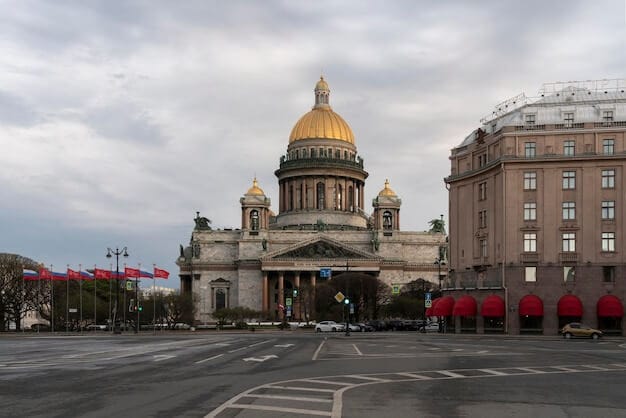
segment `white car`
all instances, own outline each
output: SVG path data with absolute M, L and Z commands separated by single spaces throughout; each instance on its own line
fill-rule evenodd
M 344 331 L 345 327 L 344 324 L 337 323 L 334 321 L 320 321 L 315 327 L 315 331 L 318 332 L 335 332 Z

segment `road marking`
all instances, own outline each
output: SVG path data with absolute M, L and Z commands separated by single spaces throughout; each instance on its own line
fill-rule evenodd
M 352 345 L 354 348 L 356 352 L 359 356 L 362 356 L 363 354 L 358 348 L 356 345 L 357 344 L 352 344 Z
M 449 371 L 443 370 L 441 371 L 437 371 L 435 372 L 449 377 L 456 378 L 463 378 L 467 377 L 467 376 Z
M 433 379 L 432 377 L 421 375 L 416 374 L 412 373 L 394 373 L 398 375 L 416 379 L 420 380 L 424 380 Z
M 271 354 L 273 355 L 267 355 L 259 357 L 252 357 L 244 358 L 243 361 L 265 362 L 266 361 L 270 359 L 277 358 L 279 356 Z
M 515 369 L 524 371 L 535 374 L 545 374 L 546 372 L 541 370 L 537 370 L 532 368 L 520 367 L 515 367 Z
M 604 367 L 592 365 L 585 365 L 582 367 L 586 367 L 595 370 L 603 371 L 610 370 Z
M 480 371 L 485 373 L 490 374 L 497 376 L 502 376 L 507 374 L 496 370 L 490 369 L 477 369 Z
M 312 362 L 313 361 L 317 360 L 318 355 L 326 341 L 326 336 L 323 341 L 320 344 L 314 354 L 312 358 Z
M 343 382 L 330 381 L 326 380 L 312 379 L 298 379 L 298 381 L 313 383 L 320 383 L 330 385 L 346 386 L 350 386 L 354 384 L 353 383 Z
M 153 361 L 157 362 L 170 359 L 176 357 L 175 355 L 153 355 L 154 360 Z
M 256 410 L 270 411 L 291 413 L 296 414 L 301 414 L 323 416 L 331 416 L 330 412 L 323 411 L 319 411 L 307 409 L 307 410 L 291 408 L 274 407 L 270 406 L 255 405 L 233 404 L 229 408 L 251 409 Z M 212 417 L 216 415 L 209 415 L 206 417 Z
M 243 350 L 249 347 L 245 346 L 243 347 L 242 347 L 228 351 L 228 353 L 231 353 Z
M 258 345 L 264 344 L 269 342 L 273 340 L 264 340 L 266 341 L 262 341 L 257 343 L 252 344 L 246 347 L 254 347 Z
M 196 361 L 195 364 L 200 364 L 205 362 L 208 361 L 218 358 L 224 355 L 225 354 L 219 354 L 214 356 L 198 361 Z
M 271 388 L 283 390 L 305 391 L 318 392 L 330 393 L 334 393 L 335 391 L 336 390 L 328 389 L 316 388 L 304 387 L 290 386 L 286 386 L 268 385 L 267 388 Z
M 296 344 L 292 344 L 288 343 L 290 344 L 284 344 L 274 345 L 274 347 L 287 348 L 295 345 Z
M 352 378 L 365 380 L 374 381 L 385 382 L 390 380 L 387 379 L 377 378 L 373 377 L 358 375 L 346 375 L 346 377 Z
M 267 399 L 276 399 L 289 400 L 298 401 L 311 402 L 328 403 L 332 403 L 332 399 L 312 398 L 305 397 L 289 396 L 276 395 L 254 394 L 249 394 L 245 397 L 251 397 Z
M 559 370 L 571 372 L 577 372 L 581 370 L 575 369 L 573 369 L 568 367 L 556 366 L 552 366 L 552 368 Z

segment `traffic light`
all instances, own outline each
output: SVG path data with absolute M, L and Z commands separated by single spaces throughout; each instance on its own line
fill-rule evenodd
M 135 310 L 135 306 L 134 299 L 130 299 L 129 306 L 129 312 L 133 312 Z
M 350 303 L 349 297 L 348 299 L 347 296 L 344 300 L 344 304 L 347 305 L 351 304 Z
M 298 290 L 299 289 L 295 288 L 293 290 L 293 296 L 295 299 L 298 295 Z
M 143 307 L 142 306 L 138 306 L 138 309 L 140 312 L 143 311 Z

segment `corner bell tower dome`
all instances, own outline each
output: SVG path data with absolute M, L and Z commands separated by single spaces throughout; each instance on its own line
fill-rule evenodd
M 330 89 L 322 75 L 314 88 L 315 98 L 315 104 L 310 112 L 301 117 L 292 129 L 289 140 L 290 144 L 297 140 L 308 139 L 334 139 L 349 142 L 347 143 L 354 144 L 354 136 L 352 130 L 342 117 L 333 111 L 329 104 Z

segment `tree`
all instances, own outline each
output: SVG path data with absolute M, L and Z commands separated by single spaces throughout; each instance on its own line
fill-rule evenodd
M 195 313 L 195 307 L 193 295 L 189 293 L 183 293 L 181 294 L 171 294 L 166 297 L 167 315 L 167 321 L 171 328 L 177 323 L 193 324 Z
M 21 321 L 25 316 L 27 312 L 38 308 L 37 304 L 39 293 L 36 282 L 25 282 L 23 278 L 23 269 L 38 270 L 38 264 L 28 258 L 16 254 L 0 253 L 0 331 L 7 331 L 10 323 L 14 323 L 17 331 L 21 330 Z

